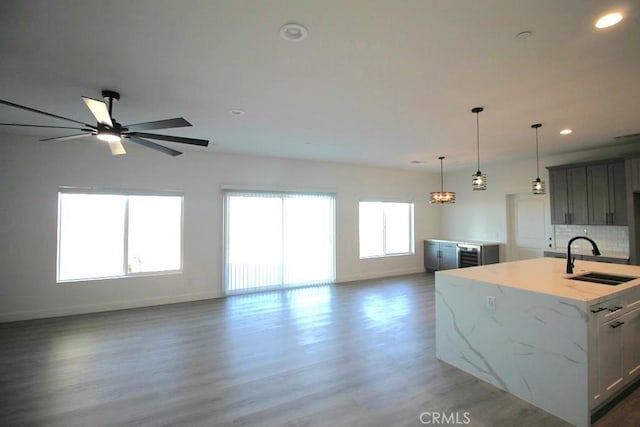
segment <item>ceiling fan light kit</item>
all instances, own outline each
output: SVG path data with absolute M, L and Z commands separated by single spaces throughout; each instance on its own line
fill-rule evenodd
M 96 137 L 101 140 L 107 142 L 120 142 L 121 140 L 120 134 L 111 130 L 107 129 L 97 133 Z
M 63 140 L 75 139 L 89 136 L 93 136 L 102 141 L 107 142 L 113 155 L 120 155 L 126 153 L 121 140 L 129 141 L 175 157 L 183 153 L 148 140 L 152 139 L 206 147 L 210 141 L 207 140 L 141 132 L 154 129 L 164 129 L 193 126 L 183 118 L 177 118 L 127 125 L 123 126 L 112 117 L 113 101 L 120 99 L 120 93 L 110 90 L 102 90 L 102 97 L 108 101 L 108 106 L 104 101 L 82 96 L 83 100 L 97 121 L 96 125 L 87 124 L 76 120 L 21 105 L 0 99 L 1 104 L 82 125 L 84 127 L 71 127 L 8 123 L 0 123 L 3 126 L 12 126 L 67 129 L 74 129 L 85 133 L 43 139 L 40 141 Z

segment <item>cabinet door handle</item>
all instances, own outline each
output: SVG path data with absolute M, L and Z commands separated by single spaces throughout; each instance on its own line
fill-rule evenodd
M 610 214 L 610 224 L 612 224 L 613 226 L 614 222 L 614 214 L 616 213 L 612 212 Z
M 612 328 L 618 328 L 618 327 L 623 325 L 625 323 L 623 322 L 617 321 L 613 323 L 609 326 Z
M 597 309 L 593 310 L 590 311 L 595 314 L 596 313 L 598 313 L 607 309 L 604 307 L 598 307 Z
M 572 224 L 572 213 L 568 213 L 568 224 Z
M 566 212 L 564 215 L 564 224 L 568 224 L 568 215 Z
M 623 308 L 624 307 L 618 306 L 614 306 L 607 309 L 611 312 L 614 312 L 619 310 Z

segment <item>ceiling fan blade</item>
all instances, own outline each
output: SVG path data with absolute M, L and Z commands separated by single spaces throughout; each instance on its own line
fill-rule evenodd
M 76 134 L 58 137 L 54 137 L 42 139 L 39 141 L 59 141 L 75 139 L 89 136 L 93 136 L 92 135 L 91 133 L 85 133 L 81 134 Z
M 80 124 L 87 127 L 91 127 L 91 125 L 72 119 L 57 115 L 43 111 L 24 106 L 0 99 L 0 104 L 2 104 L 32 112 L 52 117 L 59 119 L 68 121 Z
M 207 147 L 210 141 L 206 140 L 198 139 L 165 135 L 145 133 L 141 132 L 126 132 L 126 135 L 136 136 L 153 139 L 175 142 L 187 144 L 203 146 Z
M 183 153 L 172 149 L 152 142 L 139 137 L 135 135 L 126 136 L 129 140 L 133 142 L 144 146 L 164 153 L 173 156 L 177 156 Z
M 95 127 L 87 128 L 69 127 L 63 126 L 59 126 L 37 125 L 26 124 L 6 123 L 0 123 L 0 126 L 11 126 L 28 127 L 45 128 L 68 129 L 83 130 L 81 131 L 91 132 L 96 129 Z
M 108 141 L 108 144 L 112 155 L 119 155 L 126 154 L 126 152 L 121 142 L 119 141 Z
M 193 126 L 183 118 L 172 118 L 174 119 L 169 119 L 157 121 L 149 122 L 128 125 L 124 126 L 130 131 L 139 131 L 157 129 L 162 129 L 184 127 Z
M 96 119 L 98 123 L 109 126 L 109 127 L 113 127 L 113 123 L 106 105 L 103 101 L 97 100 L 83 96 L 81 97 Z

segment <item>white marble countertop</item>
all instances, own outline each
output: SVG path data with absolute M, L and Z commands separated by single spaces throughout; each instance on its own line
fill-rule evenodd
M 469 279 L 518 289 L 561 297 L 593 304 L 598 303 L 630 289 L 640 286 L 640 266 L 603 263 L 591 261 L 575 261 L 574 274 L 565 274 L 566 260 L 548 257 L 457 269 L 437 271 L 436 275 L 461 277 Z M 597 272 L 637 277 L 637 279 L 615 286 L 605 285 L 568 279 L 568 277 L 584 274 L 590 272 Z
M 600 256 L 604 257 L 624 259 L 629 259 L 629 254 L 626 252 L 604 251 L 601 251 Z M 575 255 L 584 255 L 593 256 L 592 250 L 588 249 L 572 248 L 571 252 Z M 543 251 L 547 252 L 551 252 L 566 255 L 567 250 L 566 247 L 557 247 L 553 248 L 548 248 Z

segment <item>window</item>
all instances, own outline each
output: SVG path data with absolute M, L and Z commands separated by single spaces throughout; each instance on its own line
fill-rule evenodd
M 183 199 L 182 195 L 136 194 L 111 194 L 78 190 L 65 190 L 58 193 L 59 208 L 58 217 L 58 263 L 57 278 L 58 282 L 126 276 L 147 273 L 180 271 L 182 266 L 182 211 Z
M 331 283 L 335 280 L 334 196 L 325 194 L 276 193 L 228 191 L 225 198 L 226 234 L 225 293 L 235 293 L 263 289 L 304 285 Z
M 413 222 L 413 203 L 385 202 L 359 202 L 359 228 L 360 258 L 380 257 L 384 256 L 414 254 Z

